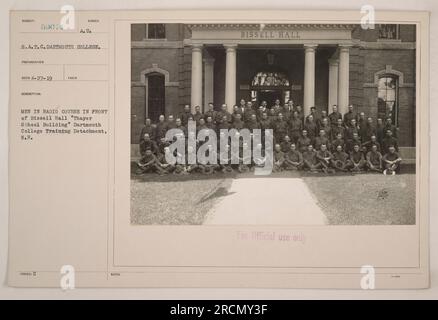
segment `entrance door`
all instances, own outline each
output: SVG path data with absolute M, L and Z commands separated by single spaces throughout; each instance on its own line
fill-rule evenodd
M 154 74 L 147 76 L 147 82 L 148 86 L 147 91 L 147 111 L 146 113 L 153 122 L 157 121 L 160 115 L 165 113 L 165 84 L 164 86 L 165 81 L 164 76 L 160 74 Z
M 257 95 L 257 99 L 259 104 L 259 106 L 262 101 L 266 101 L 269 108 L 274 105 L 275 101 L 275 100 L 279 99 L 281 105 L 284 103 L 283 98 L 283 94 L 281 90 L 259 90 Z

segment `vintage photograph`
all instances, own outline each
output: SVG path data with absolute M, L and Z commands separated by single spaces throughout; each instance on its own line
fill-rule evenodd
M 135 225 L 416 225 L 416 26 L 412 24 L 378 24 L 366 27 L 359 24 L 184 24 L 131 23 L 131 150 L 130 221 Z

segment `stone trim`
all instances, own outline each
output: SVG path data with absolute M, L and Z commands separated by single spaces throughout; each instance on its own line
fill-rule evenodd
M 131 48 L 137 49 L 146 48 L 168 49 L 176 49 L 183 48 L 183 41 L 158 41 L 145 40 L 141 41 L 131 41 Z
M 141 86 L 146 86 L 146 77 L 148 74 L 155 73 L 159 73 L 165 76 L 165 87 L 178 86 L 179 86 L 179 82 L 171 82 L 170 79 L 170 73 L 166 70 L 159 67 L 158 64 L 153 63 L 151 68 L 146 69 L 142 71 L 141 70 L 140 78 L 140 82 L 137 81 L 131 83 L 131 87 L 134 84 L 138 84 L 133 86 L 139 86 L 139 83 L 141 83 Z
M 404 80 L 404 74 L 401 72 L 392 68 L 392 65 L 386 65 L 385 69 L 378 71 L 374 74 L 374 82 L 372 83 L 364 83 L 363 86 L 365 88 L 378 88 L 378 82 L 380 77 L 385 74 L 394 75 L 398 76 L 398 84 L 399 88 L 407 87 L 412 88 L 416 87 L 414 83 L 405 83 Z

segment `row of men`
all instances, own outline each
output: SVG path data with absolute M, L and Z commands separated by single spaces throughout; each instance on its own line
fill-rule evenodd
M 300 136 L 296 139 L 292 139 L 289 135 L 286 135 L 280 139 L 274 139 L 274 143 L 278 143 L 281 147 L 282 152 L 289 152 L 291 143 L 294 143 L 299 151 L 303 153 L 307 150 L 309 145 L 312 145 L 318 152 L 322 145 L 326 145 L 329 151 L 334 152 L 336 151 L 338 146 L 341 146 L 343 150 L 349 153 L 353 151 L 354 145 L 358 144 L 361 150 L 366 153 L 370 151 L 375 144 L 378 151 L 384 154 L 388 153 L 390 146 L 394 146 L 395 150 L 399 152 L 397 139 L 393 137 L 393 133 L 391 130 L 387 130 L 385 138 L 381 139 L 381 142 L 379 142 L 376 135 L 372 134 L 368 140 L 364 141 L 359 136 L 358 132 L 352 132 L 351 136 L 337 132 L 335 139 L 330 139 L 327 135 L 325 129 L 320 129 L 319 135 L 316 137 L 309 136 L 307 130 L 303 129 Z M 151 149 L 154 154 L 163 153 L 165 147 L 169 146 L 169 142 L 167 142 L 163 136 L 158 143 L 152 139 L 149 133 L 145 133 L 139 145 L 140 153 L 141 157 L 145 154 L 145 150 Z M 264 140 L 265 136 L 262 136 L 262 143 L 264 147 Z M 199 147 L 201 143 L 197 140 L 197 146 Z M 236 134 L 240 133 L 236 130 Z
M 281 106 L 279 100 L 269 109 L 264 101 L 258 108 L 254 108 L 251 101 L 246 102 L 243 98 L 239 105 L 235 105 L 233 113 L 228 112 L 226 103 L 222 105 L 220 111 L 215 111 L 213 104 L 209 104 L 208 110 L 202 114 L 198 105 L 193 115 L 190 110 L 190 106 L 186 105 L 183 112 L 176 118 L 172 115 L 167 116 L 161 115 L 157 123 L 153 124 L 150 119 L 146 119 L 145 125 L 142 129 L 140 135 L 140 143 L 144 140 L 144 133 L 148 133 L 152 140 L 159 142 L 169 129 L 179 128 L 186 134 L 189 120 L 196 121 L 197 131 L 204 129 L 214 130 L 217 134 L 221 129 L 235 129 L 240 130 L 246 128 L 250 130 L 257 129 L 273 129 L 275 142 L 282 142 L 286 135 L 296 144 L 305 129 L 308 136 L 312 140 L 319 136 L 322 129 L 326 137 L 331 141 L 337 138 L 339 132 L 345 141 L 352 139 L 355 133 L 364 142 L 371 140 L 372 135 L 376 136 L 376 140 L 381 144 L 386 137 L 388 129 L 392 132 L 392 138 L 397 140 L 398 130 L 392 123 L 392 119 L 388 118 L 384 121 L 378 118 L 376 124 L 371 117 L 367 117 L 363 112 L 356 113 L 353 106 L 349 105 L 349 111 L 343 115 L 337 110 L 337 105 L 333 106 L 330 115 L 325 111 L 318 112 L 315 107 L 311 107 L 311 113 L 305 117 L 301 106 L 294 106 L 293 101 L 289 101 L 285 106 Z
M 400 169 L 401 158 L 393 145 L 389 146 L 388 152 L 383 155 L 378 150 L 376 144 L 372 145 L 370 151 L 364 153 L 361 149 L 359 144 L 354 144 L 353 149 L 350 153 L 344 152 L 342 146 L 338 145 L 332 154 L 326 144 L 322 144 L 319 150 L 315 150 L 311 143 L 303 153 L 298 150 L 296 143 L 291 143 L 287 152 L 282 151 L 281 145 L 276 143 L 272 155 L 272 171 L 276 172 L 284 170 L 307 170 L 311 172 L 319 172 L 332 173 L 336 171 L 341 172 L 351 172 L 358 173 L 368 171 L 394 175 Z M 148 148 L 138 163 L 138 174 L 153 172 L 161 175 L 170 173 L 179 174 L 188 174 L 194 172 L 200 172 L 206 174 L 211 174 L 217 171 L 230 172 L 236 170 L 241 173 L 252 170 L 256 167 L 265 167 L 270 155 L 266 154 L 262 157 L 253 157 L 247 158 L 249 153 L 244 152 L 248 145 L 244 142 L 238 156 L 239 164 L 233 164 L 231 160 L 230 146 L 226 145 L 223 152 L 217 153 L 209 144 L 208 148 L 209 158 L 218 159 L 214 163 L 206 161 L 189 164 L 181 159 L 182 155 L 175 152 L 174 155 L 177 160 L 176 164 L 168 163 L 167 158 L 170 149 L 167 145 L 163 151 L 156 155 Z M 186 160 L 189 154 L 196 152 L 192 146 L 188 146 Z M 262 149 L 262 145 L 258 143 L 257 148 Z

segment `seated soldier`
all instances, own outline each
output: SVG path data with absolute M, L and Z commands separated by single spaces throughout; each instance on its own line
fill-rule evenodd
M 399 172 L 400 166 L 400 164 L 402 160 L 397 151 L 394 145 L 390 145 L 388 149 L 388 153 L 387 153 L 383 156 L 382 161 L 383 161 L 385 170 L 383 172 L 385 175 L 390 174 L 394 175 Z
M 282 171 L 285 159 L 284 153 L 281 151 L 281 147 L 279 143 L 275 144 L 274 153 L 274 161 L 273 172 L 277 172 Z
M 321 164 L 316 156 L 317 152 L 313 149 L 313 145 L 309 143 L 307 151 L 304 152 L 303 155 L 304 168 L 310 170 L 310 172 L 318 172 L 321 168 Z
M 349 162 L 349 157 L 347 153 L 343 151 L 343 149 L 342 145 L 337 145 L 336 150 L 333 154 L 332 161 L 331 159 L 332 165 L 335 169 L 336 170 L 344 172 L 348 171 L 347 166 L 348 168 Z
M 151 149 L 146 149 L 144 155 L 137 164 L 139 168 L 138 172 L 136 173 L 141 174 L 151 172 L 158 172 L 160 175 L 165 173 L 163 169 L 159 166 L 158 162 L 157 157 L 153 154 Z
M 145 133 L 142 140 L 141 141 L 139 146 L 140 150 L 140 155 L 143 156 L 144 156 L 146 150 L 149 149 L 155 154 L 157 153 L 158 147 L 155 141 L 152 140 L 149 133 Z
M 287 154 L 291 149 L 291 140 L 289 136 L 287 134 L 283 139 L 284 140 L 280 143 L 281 151 L 285 154 Z
M 230 146 L 229 144 L 226 144 L 223 151 L 219 153 L 218 159 L 219 165 L 220 170 L 224 173 L 228 173 L 233 172 L 233 169 L 231 165 L 231 161 Z
M 304 163 L 302 154 L 297 150 L 296 145 L 295 143 L 291 143 L 290 151 L 285 155 L 285 159 L 284 166 L 286 170 L 301 170 L 303 166 Z
M 378 150 L 377 144 L 373 144 L 370 151 L 366 154 L 366 156 L 367 166 L 370 171 L 373 171 L 381 173 L 382 171 L 382 156 L 380 152 Z
M 187 174 L 187 172 L 186 159 L 183 159 L 183 154 L 179 153 L 176 149 L 174 152 L 175 159 L 176 157 L 175 169 L 173 170 L 173 174 Z
M 341 146 L 341 149 L 344 150 L 345 146 L 345 141 L 342 137 L 342 134 L 339 132 L 338 132 L 335 139 L 331 142 L 332 150 L 332 152 L 336 152 L 338 146 Z
M 360 148 L 359 144 L 355 144 L 353 147 L 353 151 L 350 153 L 350 157 L 348 167 L 350 171 L 358 173 L 363 171 L 364 168 L 366 163 L 364 157 L 363 153 Z
M 161 173 L 173 173 L 176 168 L 176 163 L 174 164 L 168 162 L 167 160 L 168 158 L 171 154 L 169 146 L 164 148 L 164 153 L 159 153 L 157 157 L 157 163 L 162 170 L 163 172 Z
M 261 143 L 258 143 L 255 147 L 256 151 L 254 154 L 252 159 L 253 165 L 251 168 L 252 170 L 255 167 L 261 168 L 265 166 L 266 161 L 268 160 L 264 153 L 264 150 Z M 254 155 L 258 155 L 258 157 L 257 157 Z
M 190 164 L 188 163 L 189 155 L 195 156 L 195 160 L 196 158 L 196 151 L 190 144 L 187 148 L 187 154 L 186 158 L 187 162 L 186 171 L 188 173 L 193 173 L 197 172 L 204 173 L 204 169 L 203 166 L 199 165 L 198 163 Z
M 239 157 L 239 163 L 237 167 L 237 170 L 241 173 L 247 172 L 251 170 L 251 151 L 249 148 L 248 144 L 244 141 L 241 145 Z
M 333 157 L 331 153 L 327 148 L 327 146 L 326 144 L 322 144 L 320 147 L 320 148 L 319 152 L 318 150 L 316 156 L 320 163 L 323 171 L 326 173 L 333 173 L 334 171 L 331 167 L 330 169 L 331 163 L 331 161 Z
M 206 174 L 213 174 L 216 170 L 220 168 L 220 167 L 217 163 L 218 156 L 216 151 L 213 147 L 213 145 L 209 144 L 208 147 L 206 154 L 206 158 L 205 161 L 202 161 L 198 164 L 203 167 L 203 173 Z M 210 162 L 210 158 L 212 159 L 216 159 L 215 162 Z
M 306 129 L 304 129 L 303 131 L 302 129 L 302 134 L 300 138 L 298 140 L 297 145 L 298 149 L 302 154 L 308 150 L 308 147 L 312 142 L 311 138 L 309 137 Z

